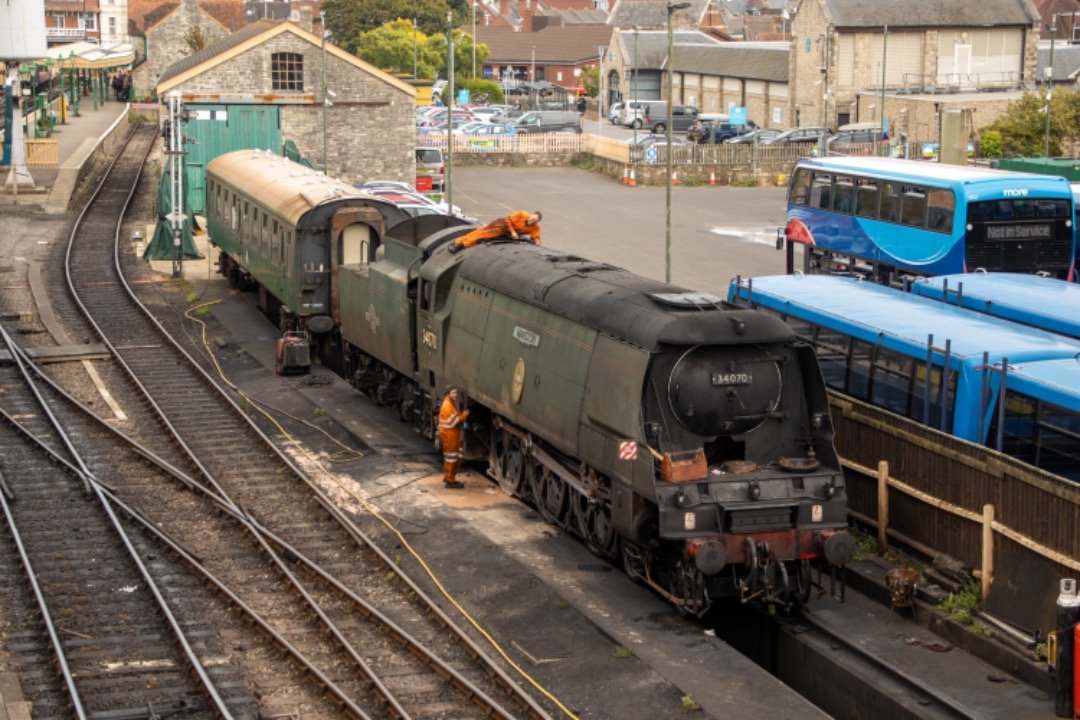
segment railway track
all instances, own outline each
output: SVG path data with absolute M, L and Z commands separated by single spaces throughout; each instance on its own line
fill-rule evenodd
M 138 133 L 72 234 L 65 265 L 70 292 L 85 319 L 76 323 L 69 308 L 58 308 L 76 338 L 94 332 L 108 348 L 113 360 L 102 374 L 125 419 L 111 418 L 113 425 L 124 425 L 141 447 L 125 439 L 132 451 L 156 468 L 157 477 L 135 474 L 110 477 L 110 488 L 148 532 L 156 529 L 156 543 L 171 545 L 170 555 L 190 563 L 188 572 L 213 589 L 248 626 L 233 624 L 219 627 L 230 663 L 238 666 L 262 713 L 298 710 L 306 715 L 373 717 L 547 717 L 547 712 L 477 646 L 459 626 L 362 533 L 245 416 L 242 410 L 218 389 L 142 309 L 118 268 L 118 209 L 129 202 L 153 129 Z M 248 625 L 269 638 L 297 670 L 286 672 L 272 652 L 263 660 L 250 658 Z M 71 379 L 81 396 L 87 396 L 86 382 Z M 118 384 L 119 368 L 128 380 Z

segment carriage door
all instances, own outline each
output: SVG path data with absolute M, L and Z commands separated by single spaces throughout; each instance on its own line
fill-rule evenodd
M 346 227 L 342 235 L 341 246 L 341 263 L 347 265 L 354 265 L 367 264 L 369 260 L 369 253 L 371 242 L 371 228 L 368 224 L 355 223 Z

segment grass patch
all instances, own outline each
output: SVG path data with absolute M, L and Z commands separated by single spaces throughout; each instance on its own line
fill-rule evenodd
M 693 712 L 698 712 L 702 710 L 701 706 L 690 696 L 688 695 L 682 697 L 682 705 L 685 710 Z
M 613 650 L 613 657 L 617 659 L 624 659 L 632 657 L 633 655 L 632 651 L 628 648 L 621 645 L 617 645 Z
M 974 620 L 973 610 L 977 608 L 981 600 L 981 584 L 973 578 L 967 578 L 960 589 L 955 592 L 949 594 L 939 607 L 946 612 L 950 620 L 959 624 L 966 626 L 973 631 L 982 634 L 989 634 L 988 630 L 978 625 Z
M 326 410 L 321 407 L 316 407 L 312 410 L 315 417 L 321 417 L 326 415 Z
M 753 188 L 758 186 L 757 180 L 753 179 L 747 179 L 733 178 L 729 184 L 734 187 Z

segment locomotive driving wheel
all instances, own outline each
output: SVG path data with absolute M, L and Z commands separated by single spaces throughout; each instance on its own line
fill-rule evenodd
M 529 481 L 533 500 L 540 515 L 550 524 L 558 524 L 566 511 L 568 493 L 565 481 L 545 465 L 533 459 L 529 464 Z
M 618 546 L 618 537 L 612 525 L 610 509 L 605 503 L 599 502 L 589 504 L 585 519 L 587 530 L 585 537 L 586 544 L 593 553 L 600 557 L 607 559 L 613 559 Z
M 524 455 L 520 440 L 512 434 L 504 430 L 496 429 L 493 433 L 493 441 L 490 447 L 489 462 L 492 473 L 503 491 L 510 496 L 520 496 L 524 488 Z

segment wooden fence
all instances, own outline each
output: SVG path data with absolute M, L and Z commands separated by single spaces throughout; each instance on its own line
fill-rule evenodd
M 1080 573 L 1080 485 L 1033 467 L 1014 458 L 962 440 L 846 396 L 830 394 L 838 449 L 851 473 L 847 473 L 850 514 L 877 527 L 884 543 L 890 536 L 929 555 L 945 553 L 983 571 L 983 594 L 989 593 L 995 563 L 1005 551 L 1047 560 L 1062 577 Z
M 57 139 L 49 138 L 47 139 L 25 139 L 26 166 L 51 167 L 59 167 L 59 152 Z

